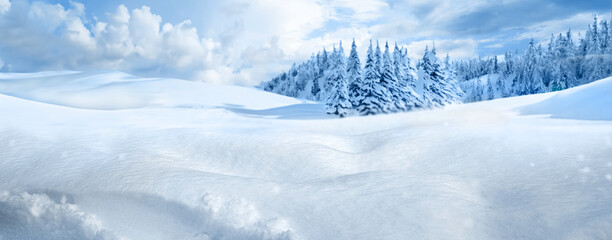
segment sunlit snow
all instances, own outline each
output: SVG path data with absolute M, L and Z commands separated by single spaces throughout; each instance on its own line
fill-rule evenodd
M 48 72 L 31 74 L 1 74 L 0 81 L 0 239 L 41 238 L 64 239 L 571 239 L 612 239 L 612 78 L 560 92 L 509 98 L 406 113 L 337 119 L 325 114 L 322 105 L 248 88 L 192 82 L 175 79 L 146 79 L 117 72 Z

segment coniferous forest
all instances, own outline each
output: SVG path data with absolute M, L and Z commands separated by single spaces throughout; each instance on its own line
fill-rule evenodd
M 300 64 L 294 64 L 289 71 L 281 74 L 269 81 L 263 83 L 259 86 L 266 91 L 325 103 L 327 113 L 342 117 L 350 115 L 369 115 L 407 111 L 422 108 L 439 107 L 454 103 L 483 101 L 499 98 L 557 91 L 585 84 L 612 75 L 612 35 L 611 22 L 604 20 L 600 21 L 595 17 L 594 22 L 589 25 L 585 34 L 574 37 L 570 29 L 566 33 L 552 34 L 547 45 L 537 44 L 532 38 L 526 51 L 522 54 L 515 50 L 506 52 L 502 59 L 495 56 L 451 61 L 447 54 L 443 61 L 437 55 L 435 47 L 425 49 L 423 57 L 413 62 L 407 55 L 407 50 L 394 44 L 392 51 L 388 43 L 382 46 L 377 42 L 370 42 L 364 64 L 360 61 L 354 40 L 347 59 L 341 43 L 331 51 L 324 50 L 312 56 L 310 60 Z

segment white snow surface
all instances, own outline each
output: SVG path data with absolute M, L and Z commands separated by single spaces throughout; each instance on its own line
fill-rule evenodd
M 522 112 L 526 114 L 544 114 L 549 115 L 554 118 L 564 118 L 590 120 L 612 120 L 612 77 L 598 81 L 561 92 L 550 98 L 538 103 L 524 107 Z
M 29 74 L 0 74 L 0 239 L 612 239 L 612 119 L 610 106 L 612 78 L 562 92 L 510 98 L 407 113 L 338 119 L 325 115 L 322 106 L 249 88 L 208 84 L 172 79 L 145 79 L 116 72 L 49 72 Z
M 27 74 L 21 73 L 12 78 L 6 73 L 0 75 L 0 93 L 26 99 L 42 102 L 78 108 L 108 110 L 154 107 L 180 108 L 231 107 L 255 109 L 283 106 L 302 102 L 295 99 L 278 95 L 271 95 L 251 88 L 223 85 L 214 85 L 177 79 L 140 78 L 120 72 L 105 71 L 93 72 L 82 72 L 62 71 L 60 72 L 47 72 Z

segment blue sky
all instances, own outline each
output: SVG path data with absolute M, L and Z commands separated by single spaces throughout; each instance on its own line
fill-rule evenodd
M 469 1 L 413 0 L 409 1 L 389 0 L 294 0 L 290 1 L 270 0 L 254 0 L 212 1 L 208 0 L 160 1 L 111 0 L 103 1 L 0 0 L 0 68 L 4 71 L 32 71 L 66 69 L 80 70 L 113 69 L 144 76 L 165 76 L 220 83 L 254 85 L 289 67 L 292 62 L 300 62 L 324 47 L 331 48 L 342 39 L 347 47 L 354 37 L 363 55 L 369 38 L 394 41 L 408 48 L 413 58 L 419 57 L 426 46 L 435 41 L 439 52 L 457 58 L 503 54 L 507 50 L 523 51 L 531 36 L 539 42 L 545 42 L 551 34 L 566 31 L 570 26 L 575 33 L 582 32 L 597 13 L 603 19 L 610 19 L 612 1 L 606 0 L 576 1 L 481 0 Z

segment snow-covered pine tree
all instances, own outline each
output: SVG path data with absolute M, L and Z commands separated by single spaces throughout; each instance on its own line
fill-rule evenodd
M 407 49 L 403 48 L 401 52 L 402 64 L 403 71 L 406 75 L 408 84 L 411 87 L 416 91 L 416 84 L 418 77 L 416 71 L 416 70 L 411 64 L 411 60 L 408 56 Z
M 505 79 L 500 75 L 498 75 L 497 82 L 497 90 L 499 93 L 499 97 L 502 98 L 506 97 L 506 90 Z
M 543 61 L 544 63 L 543 54 L 543 50 L 541 45 L 538 45 L 535 50 L 535 55 L 531 56 L 526 56 L 526 61 L 529 63 L 528 70 L 530 74 L 530 77 L 526 78 L 528 85 L 528 94 L 534 94 L 546 92 L 546 88 L 544 84 L 543 67 Z M 533 60 L 531 59 L 533 56 Z
M 586 70 L 585 65 L 586 67 L 586 59 L 588 52 L 588 42 L 585 38 L 581 38 L 581 35 L 582 34 L 578 33 L 579 42 L 576 51 L 576 55 L 577 59 L 576 64 L 576 73 L 577 79 L 583 79 L 586 74 L 585 75 Z
M 287 73 L 283 73 L 278 76 L 278 85 L 275 87 L 276 93 L 285 95 L 289 84 L 287 78 L 288 74 Z
M 364 86 L 362 79 L 362 69 L 355 42 L 354 38 L 353 40 L 349 57 L 347 61 L 347 68 L 346 66 L 347 74 L 346 76 L 349 83 L 349 98 L 353 106 L 357 106 L 359 104 L 358 101 L 365 92 Z
M 391 60 L 391 56 L 388 45 L 388 42 L 385 43 L 385 50 L 382 56 L 381 63 L 381 69 L 380 84 L 390 92 L 392 103 L 388 108 L 393 112 L 406 111 L 407 109 L 405 108 L 406 104 L 404 101 L 404 97 L 405 93 L 398 85 L 398 81 L 394 68 L 393 61 Z
M 379 70 L 378 71 L 378 75 L 380 76 L 382 72 L 382 53 L 379 44 L 378 40 L 377 39 L 375 53 L 374 52 L 375 59 L 375 65 L 376 63 L 375 69 Z
M 326 94 L 322 96 L 322 101 L 328 102 L 327 101 L 327 100 L 331 94 L 331 92 L 335 85 L 336 85 L 334 73 L 335 69 L 334 70 L 334 65 L 337 59 L 335 58 L 339 58 L 338 50 L 336 48 L 334 44 L 333 50 L 329 56 L 328 60 L 329 64 L 329 68 L 325 74 L 325 80 L 323 85 L 323 89 L 325 93 Z
M 531 39 L 529 46 L 527 50 L 524 58 L 521 65 L 519 74 L 516 79 L 517 81 L 513 82 L 513 89 L 518 96 L 537 93 L 543 92 L 544 88 L 542 81 L 541 71 L 539 63 L 540 63 L 538 51 L 538 47 L 536 47 L 534 39 Z
M 457 80 L 456 73 L 452 67 L 452 63 L 451 63 L 449 55 L 447 54 L 444 61 L 443 66 L 443 73 L 444 71 L 446 77 L 446 81 L 444 81 L 444 84 L 452 91 L 455 96 L 456 94 L 456 101 L 460 101 L 459 99 L 463 98 L 464 93 L 461 88 L 460 88 Z M 435 45 L 433 50 L 435 55 Z
M 339 49 L 334 52 L 328 78 L 329 83 L 331 83 L 328 96 L 326 102 L 326 112 L 329 114 L 334 114 L 339 116 L 344 117 L 350 114 L 352 109 L 352 105 L 349 100 L 348 89 L 348 84 L 346 76 L 346 64 L 344 58 L 344 52 L 342 47 L 342 43 L 340 41 Z
M 485 79 L 479 77 L 489 74 L 501 74 L 495 77 L 491 76 L 495 96 L 507 97 L 514 95 L 521 95 L 560 90 L 597 80 L 612 75 L 612 30 L 609 23 L 595 18 L 594 24 L 589 24 L 585 35 L 578 35 L 579 45 L 575 45 L 570 31 L 557 37 L 552 37 L 547 49 L 535 45 L 532 40 L 528 49 L 522 54 L 507 52 L 503 61 L 496 61 L 496 56 L 455 61 L 449 69 L 449 64 L 442 64 L 442 71 L 448 80 L 455 79 L 462 81 L 461 86 L 465 88 L 470 96 L 465 97 L 465 101 L 473 101 L 480 97 L 487 99 Z M 280 94 L 320 101 L 326 101 L 325 85 L 331 56 L 325 50 L 305 64 L 295 65 L 287 71 L 260 85 L 262 89 Z M 423 77 L 416 75 L 410 65 L 397 60 L 396 49 L 393 54 L 393 72 L 398 81 L 397 86 L 402 92 L 406 83 L 425 99 Z M 373 69 L 382 77 L 382 55 L 378 44 L 377 51 L 373 55 L 375 59 Z M 363 76 L 363 71 L 355 66 L 353 74 Z M 479 89 L 475 81 L 478 77 L 482 82 Z M 406 56 L 405 49 L 399 49 L 400 55 Z M 422 60 L 418 60 L 419 74 L 423 73 L 420 68 Z M 365 84 L 355 84 L 351 89 L 357 86 L 365 86 Z M 478 96 L 481 89 L 484 94 Z M 456 78 L 451 77 L 454 71 Z M 410 60 L 405 56 L 406 63 Z
M 608 76 L 612 75 L 612 26 L 610 26 L 612 23 L 612 18 L 609 24 L 607 21 L 601 21 L 600 25 L 601 37 L 600 36 L 601 50 L 603 63 L 604 76 Z
M 434 107 L 439 107 L 453 103 L 461 102 L 459 96 L 453 89 L 452 85 L 448 84 L 441 65 L 440 61 L 436 55 L 435 45 L 430 52 L 427 46 L 424 55 L 420 63 L 420 72 L 419 77 L 421 77 L 424 84 L 424 100 L 430 105 Z
M 612 20 L 611 18 L 608 24 L 608 41 L 606 50 L 604 54 L 606 56 L 604 64 L 607 66 L 607 74 L 608 76 L 612 75 Z
M 491 74 L 487 75 L 487 98 L 485 99 L 489 100 L 493 100 L 495 97 L 494 88 L 493 86 L 494 84 L 491 78 Z
M 296 97 L 296 83 L 295 78 L 297 75 L 297 65 L 294 63 L 287 74 L 286 73 L 286 77 L 284 81 L 284 85 L 282 89 L 282 94 L 288 96 L 292 97 Z
M 311 79 L 311 76 L 308 75 L 309 71 L 309 66 L 308 61 L 304 63 L 300 64 L 297 69 L 297 75 L 294 77 L 295 81 L 295 96 L 300 98 L 308 84 L 308 83 Z
M 272 79 L 272 80 L 266 82 L 262 82 L 259 86 L 259 88 L 263 89 L 265 91 L 272 92 L 276 92 L 275 89 L 276 85 L 277 87 L 279 82 L 279 77 L 277 76 L 273 78 Z
M 410 60 L 405 53 L 405 49 L 399 49 L 396 43 L 393 53 L 393 62 L 395 74 L 398 80 L 397 86 L 402 94 L 402 100 L 404 103 L 404 108 L 409 111 L 418 108 L 423 107 L 423 102 L 420 96 L 413 88 L 416 84 L 416 81 L 414 77 L 414 71 L 410 65 Z
M 317 53 L 313 65 L 313 72 L 312 77 L 313 77 L 312 81 L 313 81 L 311 88 L 310 93 L 311 100 L 318 101 L 318 97 L 321 90 L 320 88 L 320 84 L 319 80 L 321 77 L 321 70 L 320 61 L 321 57 L 320 53 Z
M 500 69 L 497 56 L 494 56 L 493 61 L 493 65 L 490 73 L 494 73 L 495 74 L 499 73 Z M 448 55 L 447 56 L 448 58 Z
M 407 82 L 403 81 L 407 77 L 403 75 L 407 74 L 403 71 L 403 63 L 402 54 L 396 42 L 394 48 L 392 55 L 393 67 L 393 68 L 396 78 L 397 76 L 398 82 L 398 86 L 401 88 L 407 85 Z
M 554 64 L 551 68 L 552 72 L 552 80 L 549 86 L 549 91 L 557 91 L 561 90 L 577 85 L 574 52 L 575 47 L 571 38 L 571 33 L 569 30 L 565 36 L 559 34 L 555 44 L 550 55 L 552 55 Z
M 599 34 L 600 52 L 603 54 L 605 54 L 608 47 L 609 41 L 610 43 L 609 27 L 608 22 L 604 20 L 605 21 L 600 21 Z
M 484 93 L 484 86 L 481 79 L 478 79 L 476 89 L 475 101 L 484 101 L 486 99 Z
M 356 99 L 357 105 L 354 107 L 360 115 L 372 115 L 389 112 L 388 106 L 390 105 L 391 99 L 387 89 L 382 86 L 379 81 L 380 77 L 378 66 L 376 62 L 378 58 L 376 57 L 372 45 L 371 40 L 370 43 L 367 54 L 364 70 L 363 85 L 364 93 Z
M 326 99 L 327 94 L 326 89 L 321 88 L 324 87 L 326 83 L 326 75 L 328 71 L 330 66 L 329 59 L 329 55 L 325 48 L 324 48 L 322 52 L 318 57 L 317 62 L 318 67 L 318 71 L 316 79 L 317 85 L 319 90 L 317 94 L 314 98 L 318 101 L 322 101 Z
M 543 55 L 541 59 L 542 69 L 542 81 L 544 85 L 550 88 L 551 84 L 556 77 L 557 73 L 555 70 L 555 67 L 557 63 L 556 59 L 556 55 L 555 50 L 558 43 L 552 33 L 546 50 L 542 53 Z M 547 89 L 545 87 L 545 92 Z
M 502 73 L 504 77 L 508 76 L 514 72 L 514 57 L 513 57 L 511 52 L 506 52 L 504 56 L 504 67 Z
M 585 75 L 587 82 L 591 82 L 602 78 L 606 75 L 603 64 L 603 60 L 601 48 L 601 34 L 598 27 L 598 21 L 597 16 L 595 16 L 593 25 L 588 29 L 586 34 L 587 48 L 587 54 L 585 60 L 585 66 L 586 75 Z

